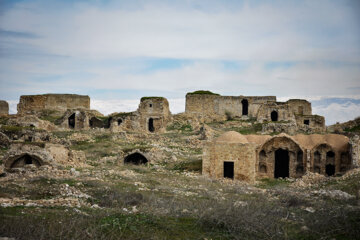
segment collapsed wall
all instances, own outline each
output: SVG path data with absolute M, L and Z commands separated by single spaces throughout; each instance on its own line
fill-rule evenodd
M 68 109 L 90 109 L 90 100 L 89 96 L 85 95 L 67 94 L 46 94 L 42 95 L 24 95 L 20 97 L 20 101 L 17 107 L 18 114 L 23 114 L 32 113 L 37 111 L 48 110 L 54 110 L 64 112 Z
M 167 124 L 171 121 L 172 117 L 167 99 L 163 97 L 142 97 L 139 106 L 136 112 L 122 113 L 117 113 L 110 115 L 111 119 L 111 131 L 141 131 L 150 133 L 155 132 L 165 132 Z
M 4 115 L 8 115 L 9 113 L 9 105 L 6 101 L 0 100 L 0 116 Z

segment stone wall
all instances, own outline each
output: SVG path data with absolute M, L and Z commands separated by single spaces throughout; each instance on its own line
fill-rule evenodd
M 291 99 L 286 102 L 288 105 L 292 113 L 300 115 L 310 115 L 312 114 L 312 110 L 311 103 L 306 100 L 300 99 Z
M 218 143 L 211 142 L 206 144 L 203 150 L 203 166 L 202 170 L 203 174 L 213 178 L 224 178 L 224 162 L 234 162 L 234 179 L 247 181 L 251 182 L 255 181 L 255 171 L 256 153 L 255 148 L 257 147 L 253 144 L 245 143 L 247 144 L 237 143 Z
M 277 117 L 275 121 L 294 121 L 295 123 L 295 117 L 288 104 L 280 102 L 269 102 L 261 105 L 258 111 L 257 115 L 257 119 L 259 122 L 268 121 L 273 121 L 272 117 L 275 113 Z
M 30 113 L 43 110 L 54 110 L 64 112 L 68 109 L 77 109 L 75 108 L 84 109 L 90 109 L 90 100 L 89 96 L 82 95 L 68 94 L 46 94 L 42 95 L 24 95 L 20 97 L 20 101 L 17 107 L 18 114 L 23 114 Z
M 150 132 L 165 132 L 167 123 L 171 120 L 171 114 L 169 108 L 169 104 L 166 98 L 160 97 L 143 97 L 140 103 L 137 111 L 139 115 L 140 127 L 143 131 Z
M 0 100 L 0 116 L 3 115 L 8 115 L 9 113 L 9 106 L 7 102 L 2 100 Z
M 198 117 L 201 122 L 207 122 L 227 120 L 226 119 L 228 116 L 235 117 L 256 117 L 258 110 L 262 104 L 269 102 L 276 102 L 276 96 L 265 96 L 261 97 L 253 96 L 223 96 L 212 94 L 186 94 L 186 107 L 185 112 L 190 115 Z M 245 107 L 247 110 L 243 111 Z
M 325 120 L 326 119 L 322 116 L 316 115 L 295 115 L 296 119 L 296 123 L 300 131 L 301 130 L 304 132 L 322 132 L 326 131 Z

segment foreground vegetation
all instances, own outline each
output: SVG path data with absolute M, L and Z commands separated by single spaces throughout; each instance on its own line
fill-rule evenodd
M 287 179 L 263 180 L 251 185 L 239 181 L 210 179 L 201 175 L 201 143 L 198 139 L 198 132 L 185 124 L 176 124 L 169 127 L 167 133 L 150 135 L 145 138 L 137 133 L 130 133 L 125 137 L 101 131 L 95 131 L 81 138 L 74 135 L 86 135 L 86 132 L 56 132 L 53 136 L 67 141 L 72 149 L 86 152 L 87 166 L 76 168 L 80 176 L 74 176 L 69 173 L 70 168 L 60 167 L 53 173 L 40 172 L 14 173 L 0 179 L 0 198 L 34 200 L 49 200 L 64 197 L 82 198 L 80 205 L 47 207 L 40 204 L 29 204 L 25 206 L 3 205 L 0 209 L 0 237 L 11 237 L 17 239 L 300 239 L 360 239 L 360 205 L 359 201 L 360 179 L 360 172 L 355 172 L 346 177 L 327 178 L 303 187 L 295 186 L 295 180 Z M 160 152 L 159 159 L 154 159 L 147 165 L 122 164 L 124 155 L 136 150 L 145 151 L 156 148 L 155 155 Z M 233 124 L 237 121 L 227 121 L 227 128 L 250 133 L 258 131 L 258 127 L 245 125 L 237 130 Z M 346 197 L 334 197 L 328 195 L 334 191 L 338 191 Z M 223 129 L 223 123 L 213 123 L 213 129 Z M 87 197 L 74 196 L 76 192 Z

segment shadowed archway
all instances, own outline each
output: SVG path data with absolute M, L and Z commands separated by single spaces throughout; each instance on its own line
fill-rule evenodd
M 143 155 L 140 153 L 137 152 L 133 153 L 125 157 L 124 162 L 126 164 L 136 164 L 134 165 L 146 164 L 148 161 L 148 159 Z

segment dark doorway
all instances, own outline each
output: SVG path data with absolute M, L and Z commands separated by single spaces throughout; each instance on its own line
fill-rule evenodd
M 304 120 L 304 124 L 307 125 L 311 124 L 310 123 L 310 120 Z
M 278 115 L 277 111 L 272 111 L 271 114 L 271 121 L 278 121 Z
M 118 119 L 117 122 L 119 127 L 121 125 L 122 121 L 122 119 Z
M 124 162 L 125 164 L 129 163 L 137 165 L 144 164 L 148 162 L 148 160 L 141 154 L 136 152 L 136 153 L 131 154 L 125 157 Z
M 154 132 L 155 131 L 154 126 L 153 120 L 151 117 L 148 122 L 148 129 L 150 132 Z
M 317 150 L 314 154 L 314 163 L 321 163 L 321 155 Z
M 31 156 L 27 155 L 24 156 L 25 162 L 25 164 L 32 164 L 33 162 Z
M 335 161 L 335 153 L 332 151 L 328 151 L 326 155 L 326 162 L 329 163 L 334 163 Z
M 335 166 L 332 164 L 327 164 L 326 167 L 326 174 L 329 176 L 333 176 L 335 173 Z
M 248 115 L 248 100 L 244 99 L 241 101 L 242 105 L 242 115 Z
M 234 162 L 224 162 L 224 178 L 229 178 L 233 179 L 234 177 Z
M 75 113 L 73 113 L 68 119 L 68 124 L 70 128 L 75 128 Z
M 110 128 L 111 127 L 112 117 L 108 118 L 108 119 L 105 125 L 105 128 Z
M 274 177 L 276 178 L 278 178 L 283 177 L 281 178 L 289 177 L 289 153 L 287 150 L 279 149 L 275 151 L 275 162 Z

